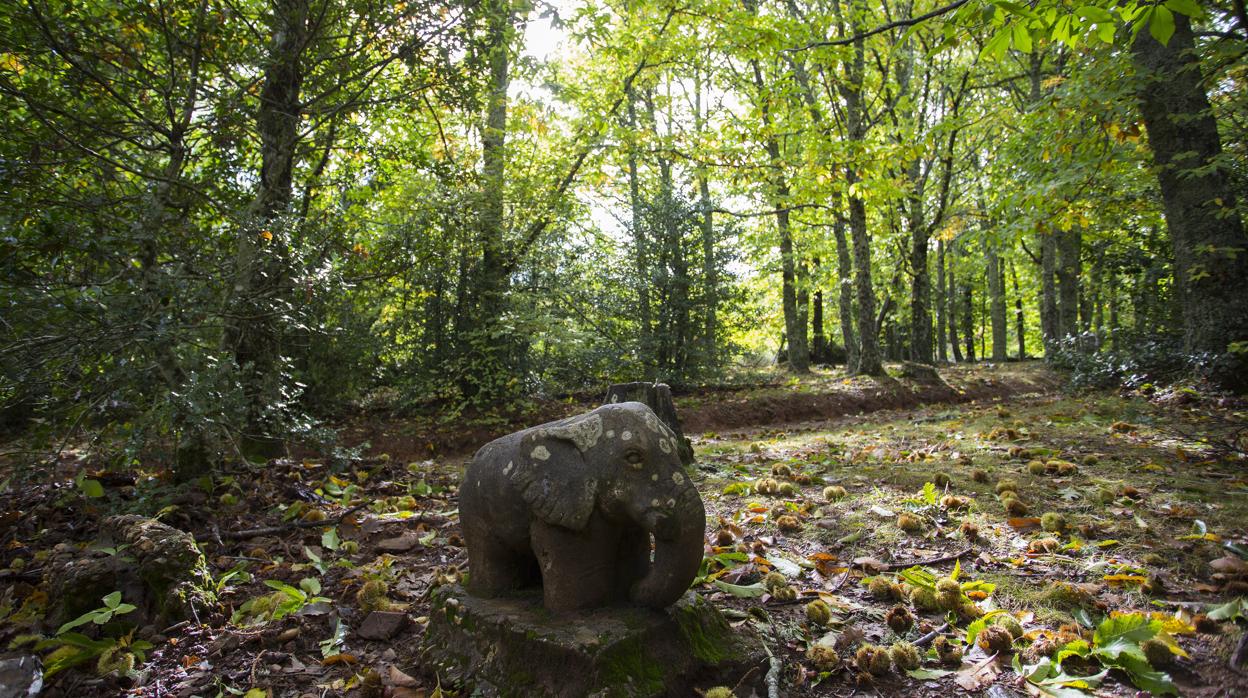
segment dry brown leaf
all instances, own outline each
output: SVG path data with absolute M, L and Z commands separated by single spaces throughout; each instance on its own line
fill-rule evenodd
M 416 687 L 419 685 L 418 681 L 414 678 L 391 665 L 388 670 L 388 684 L 398 687 Z
M 959 686 L 968 691 L 975 691 L 994 682 L 997 677 L 1002 671 L 998 657 L 994 655 L 977 664 L 964 667 L 955 674 L 954 680 Z
M 1008 524 L 1013 528 L 1020 531 L 1038 527 L 1041 525 L 1041 519 L 1038 517 L 1013 517 L 1008 519 Z
M 1227 555 L 1210 562 L 1210 567 L 1216 572 L 1232 575 L 1241 575 L 1248 574 L 1248 563 L 1241 558 L 1233 555 Z

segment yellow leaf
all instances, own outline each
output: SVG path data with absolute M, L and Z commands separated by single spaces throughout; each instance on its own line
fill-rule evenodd
M 273 240 L 273 234 L 268 230 L 263 230 L 258 236 L 263 239 L 267 242 Z
M 243 698 L 271 698 L 272 694 L 269 689 L 251 688 L 244 694 Z
M 1112 585 L 1138 584 L 1141 585 L 1147 581 L 1147 577 L 1136 575 L 1113 574 L 1115 575 L 1105 575 L 1102 579 Z
M 322 666 L 331 666 L 339 664 L 348 665 L 354 664 L 358 662 L 357 657 L 351 654 L 341 653 L 324 658 L 322 661 Z

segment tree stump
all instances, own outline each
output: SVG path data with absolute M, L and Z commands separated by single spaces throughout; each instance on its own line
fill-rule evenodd
M 688 466 L 693 464 L 695 459 L 691 443 L 684 435 L 674 405 L 670 388 L 666 383 L 634 382 L 630 383 L 614 384 L 609 387 L 604 404 L 608 404 L 634 401 L 646 404 L 677 437 L 679 454 L 682 464 Z
M 946 385 L 936 368 L 932 365 L 909 361 L 902 361 L 901 376 L 920 382 L 941 385 Z

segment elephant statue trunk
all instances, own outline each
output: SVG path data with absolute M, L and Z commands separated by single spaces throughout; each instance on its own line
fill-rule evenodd
M 630 597 L 635 603 L 656 608 L 662 608 L 675 601 L 689 586 L 691 580 L 696 576 L 703 557 L 705 512 L 701 499 L 694 489 L 692 497 L 682 497 L 677 506 L 674 515 L 660 519 L 651 532 L 654 536 L 654 550 L 653 559 L 646 575 L 635 583 L 630 592 Z

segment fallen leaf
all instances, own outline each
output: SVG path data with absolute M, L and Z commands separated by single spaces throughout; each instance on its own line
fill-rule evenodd
M 325 658 L 321 662 L 322 666 L 332 666 L 340 664 L 345 665 L 357 664 L 358 660 L 355 655 L 344 653 L 339 654 L 331 655 Z
M 996 677 L 1003 671 L 995 654 L 976 665 L 971 665 L 957 671 L 954 680 L 959 686 L 968 691 L 976 691 L 994 682 Z
M 391 685 L 397 687 L 417 687 L 419 684 L 416 679 L 396 668 L 395 666 L 391 665 L 388 670 L 388 680 Z
M 1041 526 L 1041 519 L 1038 517 L 1013 517 L 1008 519 L 1008 524 L 1013 528 L 1020 531 L 1035 528 Z

